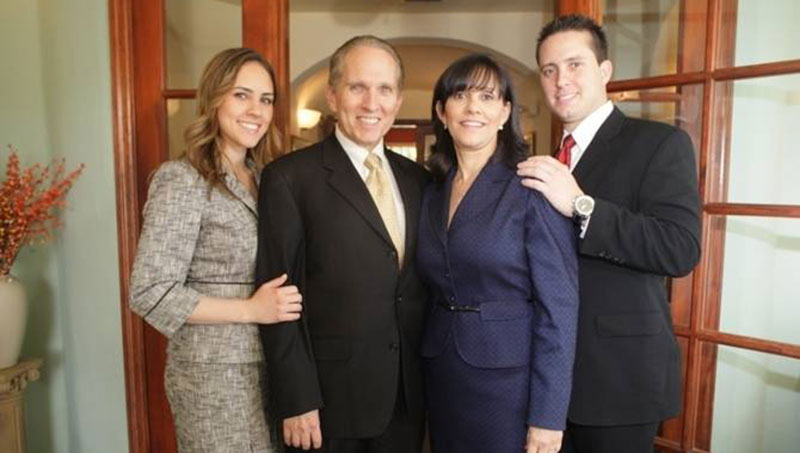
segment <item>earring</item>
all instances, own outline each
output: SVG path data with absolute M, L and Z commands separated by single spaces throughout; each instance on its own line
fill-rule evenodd
M 447 124 L 445 123 L 443 123 L 443 126 L 444 130 L 447 130 Z
M 503 129 L 503 125 L 500 125 L 498 130 L 502 131 Z

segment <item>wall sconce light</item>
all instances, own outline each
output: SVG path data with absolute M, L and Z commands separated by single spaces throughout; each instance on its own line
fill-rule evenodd
M 310 129 L 316 126 L 320 120 L 321 116 L 321 112 L 317 110 L 309 109 L 302 108 L 297 110 L 297 124 L 300 129 Z

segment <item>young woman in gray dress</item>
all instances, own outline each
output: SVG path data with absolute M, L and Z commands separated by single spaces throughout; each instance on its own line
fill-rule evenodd
M 257 237 L 256 185 L 259 171 L 277 146 L 271 123 L 276 96 L 274 70 L 258 52 L 238 47 L 217 54 L 205 67 L 197 94 L 197 117 L 185 130 L 186 153 L 180 159 L 163 164 L 153 175 L 143 215 L 144 219 L 131 279 L 130 307 L 169 339 L 165 385 L 176 428 L 180 452 L 272 452 L 265 409 L 263 353 L 257 325 L 296 320 L 301 309 L 301 296 L 295 286 L 284 286 L 285 275 L 255 289 L 253 284 Z

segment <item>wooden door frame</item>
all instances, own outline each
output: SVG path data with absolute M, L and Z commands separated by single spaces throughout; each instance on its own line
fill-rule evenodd
M 129 282 L 139 232 L 141 207 L 146 198 L 147 185 L 145 176 L 151 173 L 167 156 L 164 104 L 167 97 L 163 59 L 144 58 L 149 55 L 164 55 L 163 1 L 108 0 L 109 19 L 114 157 L 116 189 L 121 318 L 129 447 L 130 453 L 145 453 L 151 451 L 151 430 L 153 421 L 149 418 L 144 322 L 128 308 Z M 242 0 L 243 22 L 243 44 L 261 52 L 273 63 L 276 71 L 278 98 L 284 100 L 276 113 L 275 122 L 279 132 L 288 137 L 289 125 L 288 0 Z M 161 18 L 156 21 L 136 22 L 142 15 Z M 174 92 L 175 97 L 192 97 L 193 93 Z M 136 78 L 136 72 L 159 75 Z

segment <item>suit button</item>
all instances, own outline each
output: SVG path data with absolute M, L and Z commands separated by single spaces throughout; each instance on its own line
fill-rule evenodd
M 452 294 L 450 297 L 449 295 L 449 299 L 451 302 L 455 302 L 455 298 Z
M 445 272 L 444 276 L 446 277 L 444 278 L 448 278 L 450 277 L 450 273 L 449 272 Z
M 397 296 L 396 298 L 396 302 L 399 303 L 401 303 L 403 299 L 403 297 L 401 296 Z
M 400 348 L 398 343 L 394 342 L 390 343 L 389 347 L 391 351 L 398 351 Z

